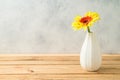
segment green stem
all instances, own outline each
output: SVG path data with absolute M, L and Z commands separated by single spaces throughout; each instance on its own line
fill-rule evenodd
M 90 34 L 91 32 L 89 26 L 88 25 L 87 29 Z

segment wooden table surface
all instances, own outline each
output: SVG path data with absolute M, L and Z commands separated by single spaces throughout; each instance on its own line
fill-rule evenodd
M 120 55 L 114 54 L 116 55 L 103 55 L 102 58 L 103 58 L 102 65 L 99 71 L 97 72 L 88 72 L 82 69 L 79 63 L 79 54 L 0 54 L 0 80 L 120 80 Z

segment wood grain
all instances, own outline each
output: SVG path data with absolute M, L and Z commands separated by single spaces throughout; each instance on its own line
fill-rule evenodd
M 103 58 L 101 69 L 96 72 L 88 72 L 82 69 L 80 65 L 79 58 L 79 54 L 0 54 L 0 80 L 120 80 L 120 55 L 107 55 L 107 54 L 102 56 L 102 60 Z

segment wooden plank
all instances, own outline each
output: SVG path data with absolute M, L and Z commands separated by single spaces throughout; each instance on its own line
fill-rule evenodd
M 18 65 L 16 64 L 23 65 L 79 65 L 79 61 L 0 61 L 0 65 Z
M 55 74 L 51 75 L 43 75 L 39 74 L 35 74 L 33 75 L 0 75 L 0 80 L 120 80 L 120 76 L 118 75 L 110 75 L 112 74 L 108 75 L 102 75 L 104 74 L 95 75 L 85 75 L 77 74 L 75 75 L 71 74 L 67 75 L 63 74 L 59 75 L 56 74 L 55 76 Z
M 33 60 L 28 61 L 24 60 L 26 61 L 20 60 L 22 61 L 0 61 L 0 65 L 80 65 L 80 61 L 79 60 L 75 61 L 69 60 L 71 61 L 45 61 L 47 60 L 39 61 L 41 60 L 35 61 L 34 60 L 32 61 Z M 102 65 L 120 65 L 120 61 L 102 61 Z
M 77 56 L 58 56 L 60 55 L 56 56 L 58 55 L 54 56 L 33 56 L 29 55 L 23 56 L 1 56 L 0 54 L 0 61 L 4 61 L 2 60 L 7 61 L 11 61 L 9 60 L 16 61 L 23 61 L 21 60 L 26 61 L 32 61 L 30 60 L 34 61 L 32 60 L 36 61 L 41 60 L 39 61 L 44 61 L 44 60 L 48 61 L 52 60 L 52 61 L 56 60 L 54 61 L 60 61 L 58 60 L 63 61 L 67 61 L 71 60 L 74 61 L 79 60 L 79 57 Z
M 11 65 L 6 66 L 2 65 L 1 67 L 0 65 L 0 74 L 64 74 L 62 73 L 69 74 L 69 73 L 76 74 L 76 73 L 79 74 L 77 73 L 82 74 L 106 74 L 104 73 L 113 74 L 120 74 L 120 65 L 113 65 L 115 66 L 111 65 L 103 65 L 99 71 L 97 72 L 88 72 L 84 70 L 79 66 L 81 65 L 13 65 L 9 66 Z
M 12 60 L 15 61 L 19 61 L 23 60 L 26 61 L 24 60 L 29 61 L 33 60 L 32 61 L 34 60 L 35 61 L 38 60 L 36 61 L 41 60 L 43 61 L 44 60 L 50 61 L 51 59 L 53 61 L 54 60 L 59 61 L 57 60 L 68 61 L 70 60 L 75 61 L 80 59 L 79 54 L 47 54 L 49 55 L 45 54 L 24 54 L 26 55 L 22 54 L 7 54 L 9 55 L 5 54 L 0 54 L 0 61 L 5 60 L 3 61 L 8 61 Z M 114 61 L 112 60 L 116 61 L 120 61 L 120 55 L 103 55 L 102 59 L 105 60 Z

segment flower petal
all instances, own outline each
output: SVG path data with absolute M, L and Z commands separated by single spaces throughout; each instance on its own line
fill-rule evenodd
M 81 16 L 77 16 L 73 19 L 76 21 L 79 21 L 81 18 Z

